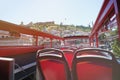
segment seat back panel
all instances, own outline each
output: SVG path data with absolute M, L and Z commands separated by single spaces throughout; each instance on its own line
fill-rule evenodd
M 77 70 L 76 68 L 77 72 L 78 80 L 112 80 L 112 69 L 110 65 L 108 65 L 101 63 L 93 63 L 85 61 L 83 62 L 77 63 Z
M 66 74 L 64 66 L 62 62 L 55 60 L 51 60 L 45 59 L 47 60 L 41 60 L 40 62 L 41 68 L 43 72 L 45 79 L 46 80 L 68 80 L 66 78 Z

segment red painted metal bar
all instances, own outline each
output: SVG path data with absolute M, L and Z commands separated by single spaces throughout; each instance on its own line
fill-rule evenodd
M 99 43 L 98 40 L 98 34 L 97 32 L 95 36 L 96 38 L 96 46 L 97 48 L 99 44 L 97 43 Z
M 109 21 L 111 17 L 115 14 L 116 14 L 117 23 L 118 27 L 118 32 L 119 38 L 120 40 L 120 1 L 118 0 L 104 0 L 104 2 L 98 16 L 95 23 L 91 33 L 90 37 L 94 36 L 99 30 L 103 28 L 103 24 L 104 26 L 108 20 Z
M 36 40 L 35 43 L 36 41 L 35 45 L 38 46 L 38 36 L 36 36 Z
M 111 0 L 104 0 L 103 6 L 102 7 L 97 18 L 91 33 L 91 36 L 96 35 L 94 34 L 100 30 L 100 28 L 102 28 L 102 26 L 105 22 L 105 21 L 109 20 L 110 17 L 114 15 L 114 8 L 113 1 Z
M 113 10 L 113 1 L 112 0 L 109 0 L 108 4 L 106 6 L 98 21 L 98 22 L 101 22 L 104 17 L 109 17 L 107 14 L 110 13 Z M 106 15 L 107 15 L 107 16 Z
M 89 43 L 91 47 L 91 38 L 89 38 Z
M 52 49 L 52 39 L 50 39 L 51 43 L 50 41 L 50 46 Z
M 11 23 L 0 20 L 0 30 L 11 31 L 13 31 L 19 33 L 28 34 L 29 35 L 38 36 L 50 38 L 63 40 L 63 38 L 50 34 L 43 32 L 31 29 L 20 25 L 18 25 Z
M 115 12 L 117 20 L 118 29 L 119 39 L 120 41 L 120 0 L 113 0 L 114 2 Z
M 92 37 L 92 45 L 94 48 L 94 37 Z
M 93 47 L 97 46 L 96 45 L 96 41 L 95 43 L 96 40 L 94 39 L 96 39 L 94 34 L 93 41 Z
M 89 41 L 91 48 L 92 46 L 92 37 L 89 37 Z
M 0 56 L 8 56 L 15 55 L 28 53 L 35 52 L 40 49 L 43 49 L 43 46 L 9 46 L 5 47 L 0 47 Z
M 92 44 L 94 48 L 94 38 L 93 36 L 92 41 L 93 44 Z
M 98 30 L 104 29 L 103 25 L 104 25 L 108 24 L 106 23 L 109 22 L 110 19 L 115 13 L 118 27 L 118 31 L 119 39 L 120 41 L 120 0 L 104 0 L 104 2 L 98 16 L 92 30 L 90 37 L 92 37 L 96 36 L 96 46 L 98 46 L 97 36 L 95 35 L 100 31 Z

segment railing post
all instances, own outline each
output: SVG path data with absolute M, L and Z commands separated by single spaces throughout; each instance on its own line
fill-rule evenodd
M 63 41 L 63 42 L 65 46 L 65 38 Z
M 95 34 L 96 40 L 96 47 L 98 47 L 98 33 Z
M 38 45 L 38 36 L 35 36 L 36 39 L 35 44 L 37 47 Z
M 93 45 L 93 47 L 95 47 L 95 43 L 96 45 L 95 40 L 95 36 L 94 34 L 92 39 Z
M 89 44 L 91 47 L 91 36 L 89 39 Z
M 50 41 L 50 46 L 52 49 L 52 39 L 50 39 L 51 43 Z
M 92 45 L 94 48 L 94 37 L 92 37 Z

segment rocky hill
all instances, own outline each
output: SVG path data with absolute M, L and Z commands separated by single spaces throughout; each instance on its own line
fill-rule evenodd
M 90 26 L 76 25 L 78 26 L 72 25 L 67 25 L 59 24 L 55 24 L 54 21 L 50 21 L 52 22 L 41 22 L 33 23 L 31 22 L 28 24 L 26 26 L 32 29 L 33 29 L 45 32 L 59 36 L 63 37 L 68 36 L 73 36 L 78 35 L 76 36 L 81 35 L 88 35 L 91 31 L 91 27 Z

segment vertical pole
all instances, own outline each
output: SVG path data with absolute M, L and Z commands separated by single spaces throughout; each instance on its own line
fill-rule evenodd
M 61 45 L 61 40 L 59 40 L 59 45 Z
M 63 42 L 65 46 L 65 38 L 63 41 Z
M 119 41 L 120 39 L 120 0 L 112 0 L 114 1 L 114 5 L 116 17 L 117 21 L 118 29 Z
M 98 47 L 98 33 L 96 33 L 95 37 L 96 35 L 96 47 Z
M 94 47 L 94 36 L 93 35 L 91 40 L 92 42 L 92 47 Z
M 91 37 L 89 37 L 89 43 L 91 47 Z
M 38 36 L 34 36 L 35 40 L 35 46 L 38 46 Z
M 49 40 L 51 40 L 50 45 L 51 43 L 50 47 L 52 48 L 52 39 Z
M 45 48 L 45 41 L 44 43 L 45 38 L 44 36 L 42 41 L 43 41 L 42 47 Z
M 91 38 L 91 46 L 94 47 L 94 34 Z
M 96 38 L 94 33 L 93 40 L 93 47 L 96 47 Z
M 90 45 L 92 48 L 92 37 L 90 37 Z
M 36 36 L 36 46 L 38 46 L 38 36 Z

